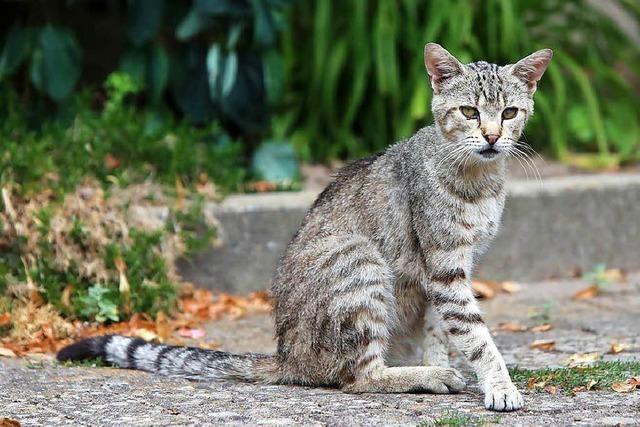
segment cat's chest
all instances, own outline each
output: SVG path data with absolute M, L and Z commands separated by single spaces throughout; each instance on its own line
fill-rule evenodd
M 496 234 L 501 218 L 504 205 L 504 198 L 498 197 L 488 197 L 472 203 L 466 203 L 454 214 L 458 227 L 458 231 L 467 236 L 468 240 L 474 243 L 482 244 L 487 238 L 491 238 Z

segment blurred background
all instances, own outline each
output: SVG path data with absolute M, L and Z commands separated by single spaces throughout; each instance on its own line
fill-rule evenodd
M 26 185 L 60 169 L 60 185 L 69 186 L 89 171 L 101 178 L 147 165 L 159 179 L 173 181 L 176 175 L 189 184 L 205 171 L 224 191 L 239 191 L 247 181 L 260 180 L 295 183 L 299 179 L 298 162 L 328 163 L 376 152 L 430 122 L 430 92 L 422 58 L 422 46 L 428 41 L 438 41 L 464 62 L 482 59 L 501 64 L 512 62 L 541 47 L 552 47 L 556 55 L 536 96 L 536 113 L 527 130 L 526 140 L 543 155 L 580 167 L 614 169 L 640 160 L 640 74 L 640 4 L 633 0 L 589 1 L 534 0 L 513 1 L 505 0 L 400 1 L 352 0 L 302 1 L 280 0 L 114 0 L 90 1 L 56 0 L 48 1 L 3 1 L 0 5 L 3 43 L 0 59 L 2 137 L 2 181 L 15 180 Z M 67 130 L 76 125 L 90 133 L 81 141 Z M 167 142 L 168 135 L 175 136 L 175 144 Z
M 218 237 L 216 221 L 202 207 L 228 193 L 301 189 L 309 164 L 327 171 L 344 161 L 381 150 L 431 122 L 430 91 L 422 55 L 425 42 L 439 42 L 465 63 L 481 59 L 500 64 L 511 63 L 540 48 L 551 47 L 556 54 L 536 94 L 536 113 L 526 130 L 526 141 L 549 162 L 572 170 L 609 171 L 638 167 L 640 155 L 640 3 L 635 0 L 396 0 L 94 0 L 0 1 L 0 231 L 0 332 L 32 336 L 15 326 L 45 307 L 57 316 L 105 322 L 128 319 L 135 313 L 169 313 L 194 294 L 177 292 L 174 261 L 192 250 L 205 248 Z M 47 329 L 34 329 L 44 337 Z

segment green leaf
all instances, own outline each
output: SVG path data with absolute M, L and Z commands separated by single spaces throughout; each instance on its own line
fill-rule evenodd
M 154 44 L 150 49 L 147 73 L 147 83 L 151 98 L 156 103 L 162 96 L 167 85 L 169 74 L 169 61 L 167 53 L 162 46 L 158 44 Z
M 24 60 L 28 52 L 28 37 L 27 30 L 19 26 L 14 25 L 9 31 L 1 54 L 0 55 L 0 80 L 14 73 Z
M 254 39 L 256 44 L 260 46 L 271 46 L 274 44 L 276 37 L 276 30 L 274 20 L 271 11 L 264 1 L 266 0 L 251 0 L 251 4 L 253 5 L 254 21 Z
M 158 32 L 162 23 L 164 4 L 164 0 L 129 0 L 128 4 L 127 19 L 127 33 L 130 40 L 135 46 L 141 46 L 153 39 Z
M 208 75 L 209 91 L 211 98 L 211 100 L 215 102 L 219 97 L 219 82 L 222 71 L 222 51 L 220 45 L 214 42 L 210 47 L 207 53 L 206 62 L 206 66 Z
M 299 175 L 299 167 L 295 152 L 292 146 L 289 142 L 277 141 L 265 141 L 256 151 L 252 159 L 252 167 L 255 173 L 261 178 L 268 181 L 273 182 L 293 181 L 297 179 Z
M 80 49 L 74 37 L 63 29 L 47 25 L 40 31 L 37 46 L 32 56 L 30 76 L 33 84 L 57 102 L 64 100 L 71 92 L 80 75 Z
M 590 119 L 589 113 L 586 107 L 581 104 L 576 104 L 571 107 L 568 114 L 569 124 L 572 133 L 582 142 L 589 142 L 593 140 L 594 134 Z
M 200 12 L 212 15 L 230 15 L 237 16 L 248 15 L 251 11 L 250 4 L 245 0 L 194 0 L 194 7 Z
M 122 71 L 128 74 L 139 84 L 144 84 L 146 77 L 147 59 L 143 49 L 133 48 L 124 52 L 121 58 L 119 68 Z
M 222 81 L 221 93 L 224 98 L 230 93 L 235 83 L 237 74 L 238 62 L 238 58 L 236 52 L 230 52 L 225 59 L 224 70 Z
M 263 132 L 268 124 L 268 112 L 262 65 L 262 59 L 256 54 L 238 52 L 236 81 L 230 92 L 219 101 L 224 117 L 232 121 L 246 132 L 254 133 Z
M 187 46 L 182 55 L 176 56 L 172 61 L 172 71 L 171 73 L 172 83 L 171 87 L 173 96 L 180 110 L 192 121 L 198 123 L 204 123 L 210 121 L 214 116 L 215 108 L 210 96 L 209 85 L 209 79 L 206 60 L 207 54 L 206 48 L 199 44 L 194 43 Z
M 202 13 L 197 8 L 193 7 L 180 23 L 176 29 L 176 36 L 179 40 L 184 41 L 189 39 L 212 26 L 213 20 L 208 16 Z
M 281 56 L 277 51 L 271 50 L 263 54 L 264 80 L 267 94 L 269 102 L 272 104 L 279 100 L 284 86 L 284 73 L 285 73 L 283 61 Z

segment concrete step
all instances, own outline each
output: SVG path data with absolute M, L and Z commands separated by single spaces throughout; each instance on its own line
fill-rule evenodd
M 632 270 L 640 268 L 640 174 L 593 174 L 545 179 L 542 183 L 534 181 L 513 181 L 508 185 L 509 193 L 504 215 L 503 228 L 490 249 L 478 265 L 477 276 L 489 279 L 526 281 L 575 276 L 578 272 L 590 270 L 600 262 L 612 267 Z M 267 288 L 277 263 L 285 248 L 317 194 L 313 192 L 293 193 L 275 193 L 229 196 L 220 204 L 212 204 L 207 207 L 220 220 L 222 244 L 181 262 L 179 266 L 184 279 L 209 288 L 240 293 Z

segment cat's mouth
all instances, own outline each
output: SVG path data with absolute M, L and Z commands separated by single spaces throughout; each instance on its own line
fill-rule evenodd
M 483 158 L 490 159 L 494 157 L 500 153 L 500 152 L 492 147 L 489 147 L 478 152 Z

